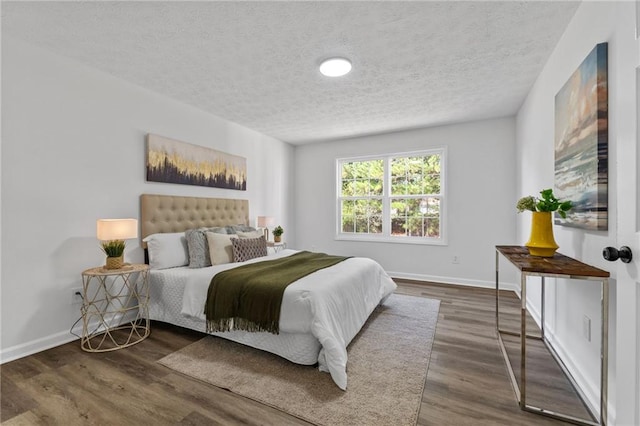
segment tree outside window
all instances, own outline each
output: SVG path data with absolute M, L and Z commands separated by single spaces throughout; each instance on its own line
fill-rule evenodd
M 396 239 L 406 238 L 410 239 L 435 240 L 441 239 L 442 233 L 443 172 L 444 150 L 435 150 L 416 153 L 387 155 L 376 158 L 338 160 L 339 192 L 339 235 L 367 236 Z

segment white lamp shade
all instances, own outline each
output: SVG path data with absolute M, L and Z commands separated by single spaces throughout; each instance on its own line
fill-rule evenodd
M 136 219 L 99 219 L 97 222 L 97 239 L 102 241 L 121 240 L 137 238 L 138 234 L 138 224 Z
M 257 221 L 257 226 L 261 228 L 266 228 L 275 224 L 275 219 L 272 217 L 264 216 L 258 216 Z

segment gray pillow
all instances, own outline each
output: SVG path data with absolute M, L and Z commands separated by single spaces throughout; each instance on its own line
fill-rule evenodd
M 238 225 L 234 225 L 228 226 L 226 227 L 227 231 L 227 234 L 235 234 L 238 232 L 251 232 L 256 231 L 256 228 L 249 226 L 240 224 Z
M 211 266 L 210 256 L 208 243 L 206 237 L 205 232 L 211 232 L 221 234 L 227 234 L 227 231 L 225 227 L 216 227 L 212 228 L 198 228 L 185 231 L 185 236 L 187 243 L 189 258 L 189 268 L 199 268 Z

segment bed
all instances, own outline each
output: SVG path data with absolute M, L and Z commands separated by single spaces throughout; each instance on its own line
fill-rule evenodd
M 319 364 L 319 369 L 330 373 L 333 380 L 343 391 L 347 386 L 346 363 L 346 347 L 358 332 L 375 307 L 396 289 L 396 285 L 375 261 L 365 258 L 350 258 L 338 264 L 316 272 L 293 283 L 286 288 L 282 301 L 279 334 L 240 331 L 216 332 L 210 334 L 278 355 L 295 363 L 307 365 Z M 262 258 L 252 259 L 246 262 L 215 265 L 196 269 L 183 266 L 150 270 L 151 283 L 149 313 L 151 319 L 205 332 L 206 328 L 203 306 L 209 282 L 216 273 L 239 265 L 295 255 L 296 250 L 286 249 Z M 249 208 L 247 200 L 189 197 L 143 194 L 141 198 L 141 235 L 143 240 L 151 235 L 180 233 L 194 228 L 237 225 L 249 225 Z

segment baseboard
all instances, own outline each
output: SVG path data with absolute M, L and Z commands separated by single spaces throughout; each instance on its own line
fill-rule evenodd
M 551 343 L 585 396 L 588 404 L 599 409 L 600 403 L 600 398 L 599 383 L 594 383 L 581 373 L 577 366 L 573 363 L 568 351 L 556 337 L 552 328 L 548 327 L 545 330 L 547 338 Z M 488 288 L 495 289 L 495 281 L 475 280 L 419 274 L 395 272 L 388 271 L 388 274 L 393 278 L 449 284 L 483 288 Z M 514 283 L 500 282 L 500 288 L 504 290 L 511 290 L 521 299 L 520 286 Z M 528 302 L 528 310 L 539 328 L 541 324 L 541 316 L 539 310 Z M 608 415 L 609 419 L 615 418 L 615 411 L 612 406 L 608 403 Z
M 77 337 L 70 333 L 72 332 L 79 336 L 82 332 L 82 324 L 78 322 L 72 330 L 62 331 L 58 333 L 0 350 L 0 364 L 2 364 L 59 346 L 80 339 Z M 109 327 L 113 327 L 134 320 L 138 313 L 134 311 L 130 311 L 125 315 L 114 316 L 108 321 Z M 104 327 L 98 327 L 98 322 L 94 322 L 88 325 L 90 329 L 96 329 L 96 331 L 102 331 Z
M 594 382 L 584 375 L 572 360 L 572 357 L 567 349 L 557 337 L 553 328 L 547 326 L 545 329 L 545 335 L 563 362 L 568 371 L 570 372 L 580 390 L 584 395 L 587 403 L 590 407 L 595 408 L 595 412 L 599 412 L 600 408 L 600 384 Z M 529 302 L 527 302 L 527 308 L 531 316 L 539 327 L 541 327 L 541 312 Z M 608 404 L 607 412 L 609 418 L 615 418 L 615 414 L 611 407 L 611 404 Z M 520 298 L 519 291 L 517 296 Z
M 65 344 L 78 339 L 77 337 L 70 334 L 69 331 L 64 331 L 58 333 L 4 349 L 0 350 L 0 364 L 2 364 L 40 352 L 51 348 Z
M 495 281 L 476 280 L 461 278 L 437 276 L 421 274 L 417 274 L 397 272 L 388 271 L 387 273 L 393 278 L 431 282 L 466 286 L 473 287 L 495 289 Z M 518 288 L 515 283 L 500 282 L 500 290 L 507 290 L 516 291 Z

